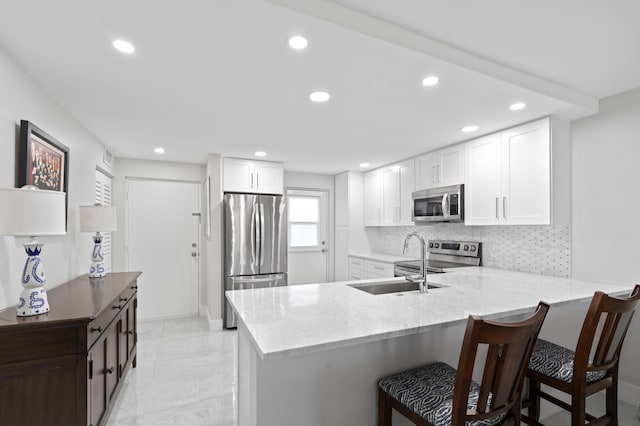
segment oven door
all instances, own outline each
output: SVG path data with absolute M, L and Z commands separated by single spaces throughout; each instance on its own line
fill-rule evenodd
M 412 194 L 412 220 L 415 222 L 450 222 L 463 220 L 463 185 L 452 186 L 433 189 L 417 191 Z

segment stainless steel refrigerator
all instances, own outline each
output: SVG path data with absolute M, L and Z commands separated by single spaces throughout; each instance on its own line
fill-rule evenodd
M 224 295 L 225 290 L 236 290 L 283 286 L 287 286 L 287 229 L 285 200 L 283 196 L 249 194 L 227 193 L 224 197 L 223 209 L 224 219 L 224 249 L 225 283 L 223 291 L 224 328 L 233 328 L 237 326 L 236 316 Z

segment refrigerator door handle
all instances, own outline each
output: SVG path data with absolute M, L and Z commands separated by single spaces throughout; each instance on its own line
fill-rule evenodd
M 261 201 L 259 204 L 259 214 L 260 230 L 259 228 L 260 234 L 260 239 L 259 243 L 260 255 L 259 265 L 263 266 L 264 262 L 263 256 L 264 250 L 264 215 L 265 217 L 264 211 L 264 207 Z
M 282 274 L 278 274 L 276 275 L 271 275 L 267 277 L 262 278 L 244 277 L 230 277 L 234 284 L 237 283 L 257 283 L 277 281 L 281 280 L 285 276 Z

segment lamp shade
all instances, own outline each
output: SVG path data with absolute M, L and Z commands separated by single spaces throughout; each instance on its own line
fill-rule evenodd
M 97 205 L 92 206 L 79 206 L 80 232 L 108 232 L 117 230 L 116 207 Z
M 27 236 L 65 235 L 66 231 L 66 200 L 64 192 L 45 190 L 41 190 L 34 187 L 26 187 L 22 188 L 0 188 L 0 235 Z

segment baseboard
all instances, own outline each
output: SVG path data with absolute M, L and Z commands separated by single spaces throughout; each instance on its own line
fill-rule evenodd
M 215 319 L 211 318 L 210 313 L 208 309 L 208 307 L 205 307 L 206 311 L 206 315 L 208 320 L 209 328 L 210 331 L 219 331 L 223 329 L 223 322 L 222 318 L 217 318 Z
M 635 385 L 625 382 L 619 381 L 618 385 L 618 399 L 634 406 L 638 406 L 640 402 L 640 386 Z

